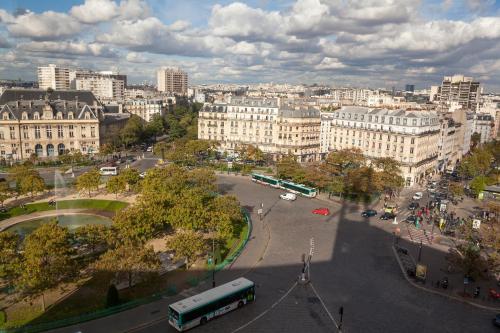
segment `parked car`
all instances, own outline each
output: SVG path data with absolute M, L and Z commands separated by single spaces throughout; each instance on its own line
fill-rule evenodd
M 381 221 L 382 220 L 391 220 L 395 218 L 396 216 L 395 214 L 387 212 L 386 212 L 384 213 L 380 216 Z
M 496 314 L 496 315 L 493 319 L 493 325 L 497 327 L 500 327 L 500 314 Z
M 411 215 L 407 217 L 405 221 L 409 223 L 415 224 L 414 223 L 416 222 L 417 218 L 416 216 L 412 215 Z
M 140 179 L 141 178 L 145 178 L 146 174 L 146 172 L 143 172 L 139 174 Z
M 315 209 L 311 212 L 314 214 L 322 215 L 326 216 L 330 214 L 330 212 L 328 208 L 317 208 L 319 209 Z
M 284 200 L 292 201 L 296 200 L 296 195 L 292 193 L 285 193 L 280 195 L 280 198 Z
M 366 210 L 361 213 L 362 217 L 370 217 L 378 215 L 376 211 L 372 209 L 367 209 L 369 210 Z
M 415 209 L 419 208 L 419 203 L 417 202 L 411 202 L 408 208 L 411 210 L 415 210 Z
M 148 152 L 153 152 L 153 146 L 149 146 L 146 150 Z
M 413 200 L 418 200 L 422 199 L 423 195 L 422 192 L 417 192 L 413 195 L 412 199 L 413 197 Z

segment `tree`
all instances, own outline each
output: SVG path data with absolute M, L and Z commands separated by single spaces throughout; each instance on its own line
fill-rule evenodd
M 297 161 L 295 155 L 286 155 L 281 157 L 276 166 L 277 170 L 277 177 L 283 179 L 288 179 L 300 183 L 305 180 L 306 172 L 302 167 Z
M 58 226 L 56 220 L 42 225 L 29 235 L 25 239 L 23 243 L 23 254 L 24 260 L 22 266 L 22 272 L 19 281 L 21 289 L 31 294 L 42 294 L 43 307 L 45 308 L 43 296 L 45 290 L 56 286 L 65 279 L 72 276 L 75 272 L 75 265 L 72 259 L 73 251 L 70 244 L 70 235 L 67 229 L 62 227 Z
M 100 159 L 106 159 L 107 161 L 107 156 L 114 153 L 115 150 L 112 144 L 106 143 L 100 146 L 98 155 L 102 158 Z
M 128 190 L 133 189 L 137 189 L 137 185 L 139 184 L 141 178 L 138 170 L 134 168 L 127 168 L 122 171 L 118 177 L 121 178 L 124 183 L 125 183 Z
M 356 168 L 360 167 L 366 163 L 366 160 L 362 153 L 361 149 L 357 149 L 345 149 L 329 153 L 324 163 L 323 167 L 326 172 L 331 175 L 346 175 L 347 170 Z
M 128 282 L 128 286 L 131 287 L 133 282 L 134 277 L 145 277 L 157 274 L 161 266 L 161 262 L 155 253 L 152 247 L 146 247 L 142 245 L 136 245 L 128 243 L 127 244 L 123 244 L 116 248 L 109 250 L 102 255 L 97 262 L 93 264 L 94 269 L 104 272 L 110 273 L 116 276 L 120 279 L 126 279 Z
M 131 115 L 127 122 L 120 132 L 120 137 L 122 142 L 125 146 L 129 146 L 134 144 L 140 142 L 144 135 L 144 122 L 139 116 L 135 115 Z
M 127 184 L 124 178 L 120 176 L 113 176 L 107 181 L 106 185 L 106 189 L 108 193 L 114 193 L 117 199 L 119 193 L 125 192 Z M 89 195 L 90 197 L 90 192 Z
M 139 203 L 129 207 L 118 212 L 113 219 L 113 227 L 117 230 L 119 238 L 122 242 L 136 244 L 142 244 L 153 237 L 158 232 L 163 229 L 166 211 L 162 210 L 160 206 L 156 206 L 156 203 L 150 204 Z M 151 212 L 155 212 L 159 209 L 160 213 L 156 215 L 152 215 Z
M 242 224 L 244 219 L 238 199 L 236 197 L 228 195 L 218 196 L 213 199 L 210 209 L 211 215 L 205 228 L 212 233 L 212 238 L 223 240 L 227 240 L 231 238 L 238 226 Z
M 1 182 L 0 183 L 0 202 L 1 206 L 3 206 L 5 201 L 6 200 L 12 196 L 12 193 L 9 185 L 7 181 L 3 181 Z
M 401 190 L 404 186 L 404 178 L 401 176 L 402 174 L 400 167 L 400 163 L 389 157 L 381 158 L 375 159 L 374 163 L 373 163 L 378 172 L 377 173 L 377 179 L 379 183 L 377 187 L 381 187 L 385 193 L 392 197 L 395 193 Z
M 12 168 L 10 176 L 16 183 L 16 190 L 20 195 L 29 193 L 32 197 L 36 193 L 45 190 L 45 184 L 43 179 L 37 171 L 33 169 L 31 165 L 23 164 L 25 165 L 19 165 Z
M 481 138 L 481 134 L 476 132 L 474 132 L 471 137 L 471 146 L 472 148 L 476 148 L 480 142 Z
M 256 146 L 249 144 L 241 144 L 243 145 L 239 145 L 237 149 L 237 153 L 238 153 L 240 158 L 245 161 L 252 161 L 253 163 L 264 160 L 264 153 Z
M 455 182 L 451 182 L 449 185 L 449 190 L 453 197 L 460 197 L 464 195 L 464 188 L 462 184 Z
M 119 293 L 115 285 L 113 284 L 111 284 L 108 288 L 106 300 L 106 308 L 113 307 L 119 305 L 120 303 Z
M 98 169 L 93 169 L 89 171 L 85 173 L 84 173 L 77 178 L 76 186 L 77 186 L 78 191 L 82 192 L 83 191 L 88 191 L 89 197 L 91 196 L 91 191 L 93 190 L 97 190 L 100 182 L 100 178 L 101 176 Z
M 74 237 L 79 243 L 87 245 L 91 253 L 97 252 L 95 251 L 100 248 L 105 249 L 108 243 L 108 235 L 109 231 L 107 227 L 103 225 L 95 224 L 90 224 L 79 227 L 75 230 Z
M 0 278 L 6 281 L 10 284 L 14 282 L 18 276 L 20 272 L 20 267 L 22 262 L 21 257 L 18 251 L 21 240 L 19 234 L 6 231 L 2 231 L 4 232 L 0 232 Z
M 483 176 L 477 176 L 469 184 L 472 191 L 476 197 L 483 191 L 487 185 L 487 181 L 488 181 L 487 177 Z
M 175 252 L 175 257 L 177 260 L 185 258 L 186 260 L 186 267 L 189 268 L 190 263 L 195 260 L 196 257 L 204 251 L 206 246 L 205 242 L 201 233 L 190 230 L 179 232 L 172 236 L 167 242 L 167 247 Z
M 349 192 L 367 197 L 374 193 L 381 191 L 380 183 L 378 181 L 376 172 L 373 168 L 365 166 L 365 167 L 358 168 L 349 170 L 346 177 L 346 181 L 348 185 L 347 188 Z
M 154 114 L 152 118 L 146 126 L 145 131 L 148 137 L 153 137 L 156 142 L 157 135 L 158 136 L 159 136 L 163 134 L 165 129 L 164 119 L 161 114 Z

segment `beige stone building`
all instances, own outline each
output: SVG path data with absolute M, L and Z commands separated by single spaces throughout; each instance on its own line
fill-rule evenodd
M 92 154 L 98 152 L 100 143 L 101 131 L 100 126 L 102 107 L 91 92 L 63 91 L 55 91 L 50 94 L 42 90 L 6 90 L 0 98 L 0 158 L 16 160 L 29 158 L 33 154 L 42 157 L 53 157 L 63 153 L 78 150 L 85 154 Z
M 157 87 L 158 91 L 162 92 L 177 93 L 175 94 L 185 95 L 187 94 L 188 86 L 188 74 L 182 70 L 178 68 L 168 68 L 162 67 L 157 72 Z
M 359 148 L 368 159 L 383 157 L 390 157 L 400 162 L 402 166 L 402 171 L 406 186 L 410 186 L 421 180 L 427 175 L 435 172 L 438 155 L 438 145 L 440 134 L 440 123 L 436 112 L 377 109 L 362 107 L 346 106 L 334 112 L 321 113 L 321 122 L 320 147 L 322 158 L 332 151 L 353 148 Z
M 307 162 L 317 160 L 319 156 L 319 146 L 320 116 L 319 111 L 311 108 L 296 108 L 289 106 L 280 106 L 280 99 L 252 98 L 244 97 L 242 98 L 234 98 L 228 103 L 206 104 L 199 113 L 198 126 L 198 135 L 199 139 L 215 140 L 219 142 L 221 151 L 233 153 L 242 145 L 250 144 L 256 146 L 264 152 L 272 155 L 276 159 L 279 155 L 294 154 L 299 162 Z

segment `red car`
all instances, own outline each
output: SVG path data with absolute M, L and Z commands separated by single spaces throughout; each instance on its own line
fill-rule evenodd
M 330 214 L 330 212 L 328 208 L 317 208 L 319 209 L 315 209 L 311 212 L 314 214 L 322 215 L 326 216 Z

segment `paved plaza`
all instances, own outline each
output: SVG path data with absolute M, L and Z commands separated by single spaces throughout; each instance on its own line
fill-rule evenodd
M 389 221 L 362 218 L 359 213 L 366 208 L 350 203 L 338 204 L 300 197 L 294 202 L 279 200 L 282 191 L 251 182 L 249 177 L 220 175 L 218 183 L 222 192 L 236 195 L 246 209 L 250 211 L 254 224 L 252 234 L 246 250 L 230 269 L 218 273 L 216 277 L 218 285 L 242 275 L 257 283 L 255 303 L 210 322 L 206 326 L 192 330 L 203 332 L 335 332 L 339 319 L 338 308 L 344 306 L 343 332 L 496 332 L 491 323 L 494 312 L 481 309 L 415 288 L 406 281 L 395 258 L 391 248 L 393 240 Z M 53 332 L 175 332 L 166 319 L 168 304 L 211 287 L 208 282 L 193 290 L 189 290 L 177 296 L 92 322 L 57 330 Z M 309 252 L 310 238 L 314 238 L 315 247 L 311 268 L 311 285 L 295 285 L 301 270 L 301 254 Z M 320 207 L 328 207 L 332 214 L 328 216 L 312 215 L 311 210 Z M 265 218 L 260 222 L 256 212 L 263 202 Z

